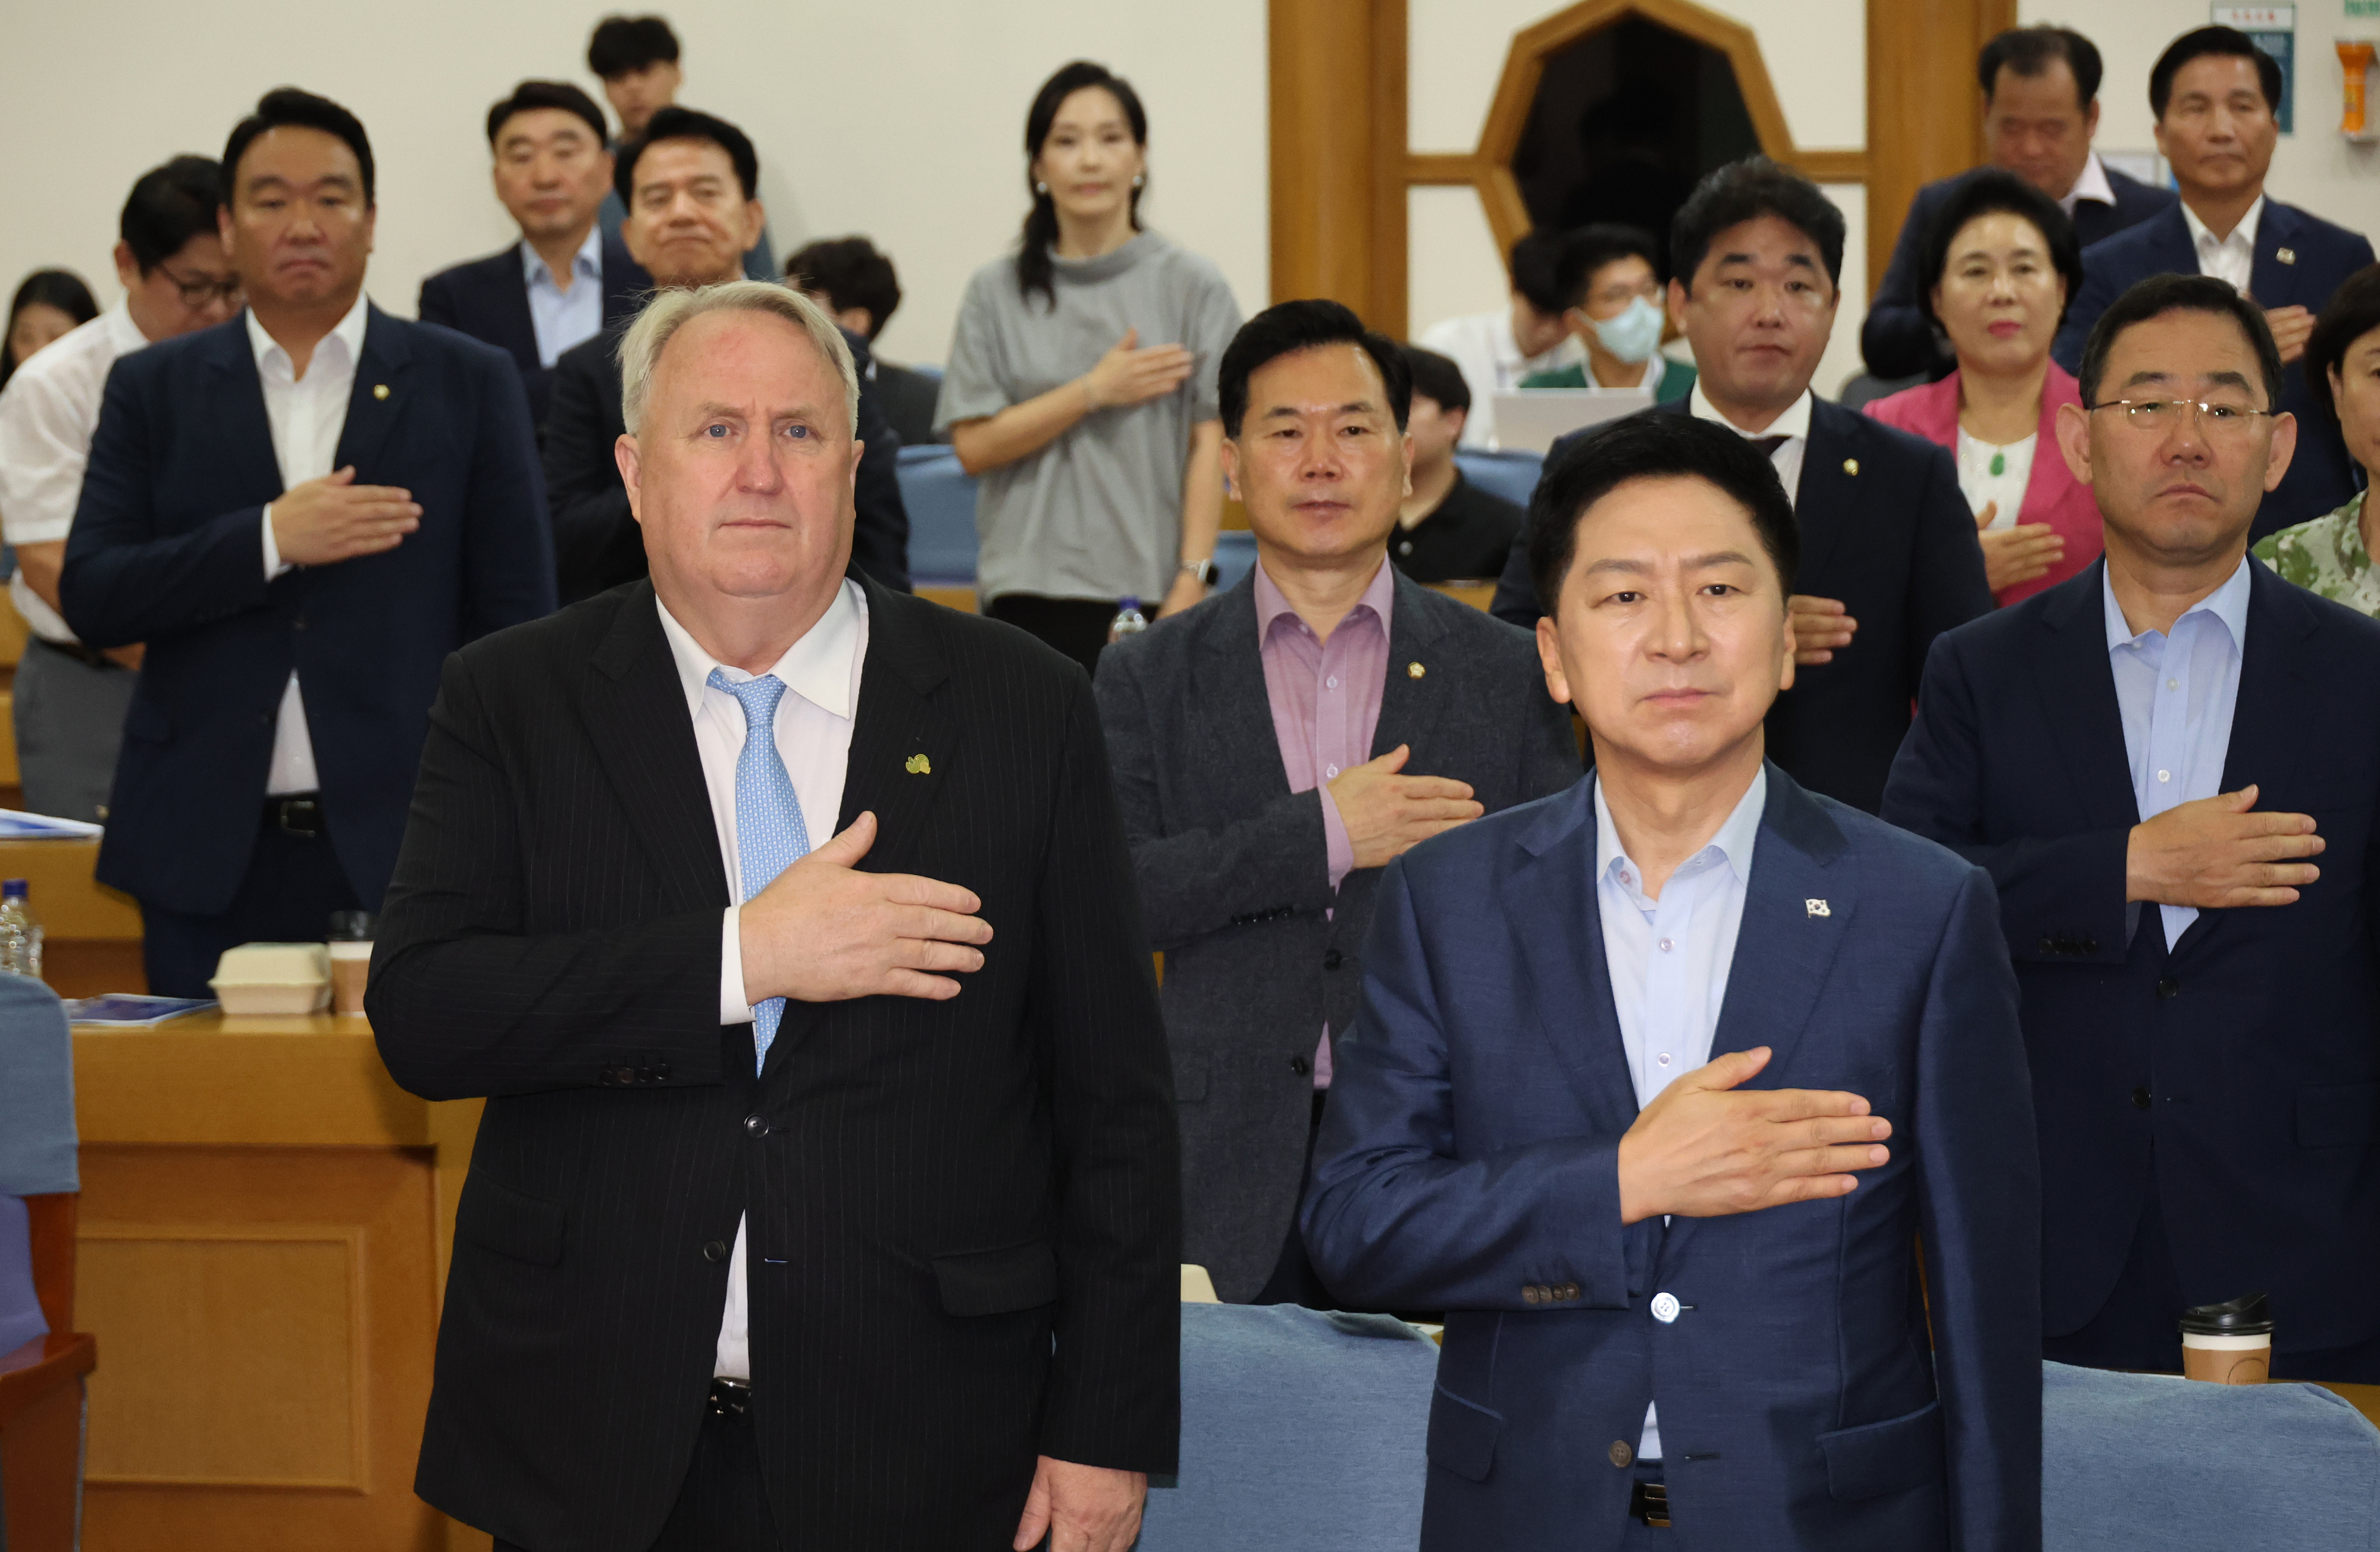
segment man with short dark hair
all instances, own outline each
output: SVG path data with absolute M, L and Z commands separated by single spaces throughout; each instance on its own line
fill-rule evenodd
M 132 353 L 110 374 L 58 588 L 67 623 L 95 648 L 147 642 L 145 667 L 131 698 L 97 877 L 141 903 L 149 990 L 202 997 L 223 951 L 251 940 L 320 940 L 333 910 L 378 910 L 397 852 L 441 663 L 468 640 L 546 613 L 553 605 L 552 564 L 532 429 L 516 371 L 500 352 L 451 332 L 389 317 L 363 291 L 376 217 L 373 156 L 362 125 L 337 103 L 282 87 L 232 130 L 223 157 L 219 235 L 249 304 L 243 319 Z
M 601 81 L 607 100 L 622 123 L 618 145 L 643 135 L 655 114 L 675 103 L 684 82 L 680 42 L 666 18 L 658 15 L 630 17 L 615 14 L 602 19 L 590 36 L 587 55 L 588 69 Z M 743 273 L 751 279 L 777 279 L 772 245 L 764 218 L 743 259 Z M 607 237 L 616 236 L 626 217 L 625 194 L 607 190 L 600 209 L 601 226 Z
M 1646 412 L 1720 422 L 1766 450 L 1804 530 L 1799 573 L 1791 580 L 1798 678 L 1775 702 L 1767 730 L 1768 757 L 1810 789 L 1874 813 L 1908 721 L 1925 655 L 1937 636 L 1993 608 L 1974 527 L 1949 451 L 1815 397 L 1809 387 L 1835 321 L 1845 227 L 1841 213 L 1812 182 L 1759 156 L 1725 165 L 1704 179 L 1673 222 L 1669 306 L 1692 345 L 1699 377 L 1687 398 Z M 1494 612 L 1515 624 L 1534 624 L 1542 612 L 1523 549 L 1517 546 L 1495 595 Z
M 1673 1522 L 1706 1547 L 2033 1552 L 2041 1546 L 2036 1171 L 2013 977 L 1996 931 L 1989 879 L 1943 849 L 1806 790 L 1764 755 L 1764 717 L 1798 673 L 1787 589 L 1803 536 L 1772 464 L 1733 431 L 1696 418 L 1650 413 L 1601 426 L 1556 453 L 1532 502 L 1528 560 L 1553 612 L 1536 625 L 1545 685 L 1585 719 L 1595 770 L 1558 796 L 1476 820 L 1392 862 L 1378 887 L 1357 1018 L 1342 1038 L 1301 1224 L 1324 1282 L 1357 1303 L 1445 1311 L 1421 1534 L 1423 1552 L 1551 1546 L 1615 1552 Z
M 786 262 L 786 279 L 827 309 L 841 327 L 868 341 L 872 355 L 875 342 L 900 304 L 902 293 L 894 265 L 864 236 L 814 241 L 795 253 Z M 887 420 L 905 446 L 927 446 L 937 442 L 932 424 L 941 384 L 937 377 L 892 364 L 875 355 L 870 381 L 883 406 Z
M 739 259 L 766 218 L 758 195 L 759 163 L 751 142 L 737 127 L 712 115 L 672 105 L 655 111 L 643 132 L 619 148 L 613 187 L 632 208 L 621 237 L 659 288 L 691 288 L 722 283 L 742 274 Z M 625 430 L 618 347 L 629 323 L 625 320 L 564 354 L 556 367 L 552 402 L 544 430 L 543 452 L 562 602 L 570 604 L 648 574 L 647 552 L 616 463 L 615 448 Z M 895 473 L 899 443 L 866 376 L 870 361 L 864 340 L 847 335 L 863 374 L 858 435 L 866 446 L 859 465 L 855 561 L 880 584 L 907 591 L 907 518 Z
M 1331 1079 L 1331 1044 L 1351 1029 L 1363 946 L 1382 866 L 1434 833 L 1568 785 L 1578 767 L 1568 718 L 1544 695 L 1524 635 L 1400 576 L 1385 555 L 1412 455 L 1404 430 L 1412 389 L 1400 349 L 1334 301 L 1288 301 L 1242 326 L 1219 364 L 1225 467 L 1248 508 L 1259 560 L 1245 581 L 1104 651 L 1095 685 L 1152 944 L 1168 956 L 1161 991 L 1184 1143 L 1186 1261 L 1206 1266 L 1224 1301 L 1342 1306 L 1314 1275 L 1293 1221 L 1300 1182 Z
M 2380 1382 L 2380 1133 L 2374 1122 L 2380 1046 L 2380 624 L 2284 581 L 2245 555 L 2256 511 L 2302 444 L 2294 417 L 2275 407 L 2283 371 L 2262 309 L 2215 277 L 2166 274 L 2140 283 L 2103 312 L 2082 359 L 2082 403 L 2059 410 L 2058 450 L 2095 496 L 2106 527 L 2106 557 L 2076 577 L 1943 639 L 1927 666 L 1917 721 L 1893 770 L 1885 817 L 1956 849 L 1993 873 L 2007 950 L 2017 964 L 2042 1151 L 2046 1356 L 2120 1369 L 2176 1371 L 2181 1310 L 2264 1290 L 2277 1314 L 2274 1377 Z
M 1985 164 L 2016 173 L 2060 205 L 2085 247 L 2128 229 L 2175 205 L 2173 191 L 2145 185 L 2104 164 L 2092 147 L 2101 111 L 2096 97 L 2103 73 L 2100 54 L 2088 38 L 2070 29 L 2043 24 L 2010 29 L 1994 37 L 1979 53 L 1976 74 L 1985 99 Z M 1945 376 L 1957 364 L 1946 339 L 1920 306 L 1929 285 L 1921 259 L 1934 223 L 1972 171 L 1924 186 L 1913 198 L 1888 264 L 1862 326 L 1862 351 L 1870 373 L 1886 379 Z
M 1455 451 L 1473 405 L 1469 389 L 1456 363 L 1439 353 L 1407 344 L 1401 350 L 1412 382 L 1412 403 L 1407 430 L 1412 451 L 1407 491 L 1399 508 L 1396 530 L 1390 535 L 1389 557 L 1400 572 L 1422 584 L 1489 580 L 1499 575 L 1524 522 L 1523 509 L 1469 481 L 1456 463 Z
M 212 159 L 185 155 L 152 169 L 136 181 L 121 214 L 115 262 L 125 300 L 30 358 L 0 389 L 0 521 L 17 559 L 9 597 L 30 633 L 13 684 L 13 721 L 23 806 L 30 811 L 89 822 L 105 820 L 126 713 L 143 649 L 136 643 L 103 651 L 79 641 L 60 614 L 59 578 L 108 375 L 116 360 L 154 342 L 221 322 L 238 310 L 241 283 L 225 257 L 216 221 L 221 172 Z
M 2315 408 L 2300 362 L 2315 318 L 2347 277 L 2375 261 L 2369 237 L 2266 197 L 2265 185 L 2279 131 L 2275 116 L 2282 88 L 2281 67 L 2243 32 L 2216 25 L 2188 31 L 2169 44 L 2152 70 L 2148 88 L 2158 147 L 2171 167 L 2180 200 L 2156 217 L 2084 251 L 2084 285 L 2070 307 L 2052 352 L 2061 366 L 2078 374 L 2084 346 L 2102 312 L 2133 285 L 2151 275 L 2201 273 L 2225 280 L 2263 309 L 2285 371 L 2277 408 L 2294 417 L 2301 430 L 2286 474 L 2255 515 L 2250 541 L 2327 513 L 2354 494 L 2354 473 L 2340 438 Z
M 541 429 L 550 402 L 552 370 L 562 353 L 632 314 L 652 282 L 621 241 L 598 230 L 597 212 L 612 184 L 613 156 L 605 147 L 602 113 L 583 91 L 568 83 L 526 80 L 490 109 L 487 125 L 496 195 L 522 232 L 521 241 L 488 257 L 452 267 L 423 280 L 418 309 L 421 321 L 443 324 L 508 351 L 519 370 L 534 420 Z
M 1660 403 L 1685 397 L 1696 375 L 1691 364 L 1671 360 L 1659 351 L 1665 317 L 1657 245 L 1650 233 L 1623 224 L 1598 224 L 1577 229 L 1564 240 L 1556 283 L 1569 304 L 1563 321 L 1585 353 L 1582 363 L 1528 375 L 1519 385 L 1524 389 L 1549 388 L 1642 389 Z
M 1578 364 L 1585 355 L 1563 320 L 1570 304 L 1558 275 L 1564 242 L 1560 233 L 1537 229 L 1516 240 L 1509 253 L 1510 305 L 1505 310 L 1443 320 L 1426 330 L 1416 342 L 1456 361 L 1475 398 L 1463 441 L 1463 445 L 1485 448 L 1494 443 L 1493 394 L 1517 389 L 1527 375 Z

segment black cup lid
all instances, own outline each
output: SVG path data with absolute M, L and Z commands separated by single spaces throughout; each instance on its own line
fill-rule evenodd
M 377 918 L 371 913 L 357 910 L 334 912 L 329 915 L 326 937 L 329 941 L 370 941 L 373 940 Z
M 2180 1321 L 2180 1328 L 2185 1334 L 2236 1336 L 2270 1335 L 2276 1328 L 2270 1316 L 2267 1295 L 2261 1291 L 2242 1295 L 2228 1301 L 2185 1309 Z

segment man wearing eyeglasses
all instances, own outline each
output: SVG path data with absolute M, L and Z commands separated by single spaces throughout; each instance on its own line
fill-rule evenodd
M 84 821 L 104 820 L 124 719 L 143 650 L 138 644 L 100 652 L 79 641 L 59 613 L 58 580 L 108 373 L 117 359 L 151 343 L 224 321 L 238 310 L 242 292 L 216 229 L 218 164 L 186 154 L 152 169 L 136 181 L 121 214 L 114 259 L 124 299 L 28 361 L 0 393 L 0 519 L 18 562 L 9 596 L 31 633 L 14 683 L 14 721 L 24 806 L 31 811 Z
M 2279 351 L 2260 306 L 2216 276 L 2168 274 L 2139 283 L 2100 316 L 2082 357 L 2081 402 L 2059 412 L 2059 449 L 2104 517 L 2105 559 L 2071 580 L 1940 638 L 1885 795 L 1883 818 L 1955 848 L 1992 873 L 2020 984 L 2042 1153 L 2045 1354 L 2053 1360 L 2120 1369 L 2175 1371 L 2183 1308 L 2266 1291 L 2277 1316 L 2273 1376 L 2380 1382 L 2380 624 L 2290 585 L 2244 554 L 2260 500 L 2284 478 L 2300 439 L 2294 416 L 2275 410 L 2283 376 Z

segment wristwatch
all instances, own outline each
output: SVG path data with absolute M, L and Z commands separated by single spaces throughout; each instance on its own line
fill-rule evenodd
M 1202 585 L 1210 588 L 1215 585 L 1219 575 L 1219 569 L 1215 561 L 1209 558 L 1201 560 L 1182 562 L 1178 568 L 1180 573 L 1195 576 Z

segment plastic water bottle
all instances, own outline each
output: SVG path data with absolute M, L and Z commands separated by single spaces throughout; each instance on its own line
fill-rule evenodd
M 0 971 L 39 978 L 42 973 L 43 928 L 30 904 L 28 880 L 18 879 L 0 883 Z
M 1139 634 L 1147 630 L 1148 622 L 1140 610 L 1140 600 L 1135 596 L 1125 596 L 1120 600 L 1120 608 L 1111 624 L 1107 639 L 1111 645 L 1127 637 Z

